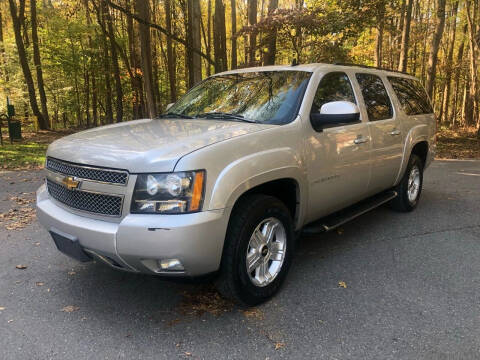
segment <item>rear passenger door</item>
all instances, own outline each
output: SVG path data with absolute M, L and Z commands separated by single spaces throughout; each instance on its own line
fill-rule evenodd
M 380 76 L 372 73 L 356 73 L 356 79 L 360 88 L 368 118 L 368 124 L 372 140 L 371 153 L 371 161 L 372 165 L 370 183 L 368 189 L 368 194 L 374 194 L 384 190 L 393 186 L 401 165 L 402 157 L 402 139 L 403 137 L 400 119 L 397 115 L 387 91 L 384 81 Z

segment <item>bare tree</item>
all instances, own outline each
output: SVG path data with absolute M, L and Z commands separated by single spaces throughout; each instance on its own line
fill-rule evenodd
M 48 123 L 41 112 L 38 106 L 33 78 L 30 69 L 27 58 L 21 30 L 21 24 L 17 9 L 16 0 L 9 0 L 10 9 L 13 25 L 16 44 L 20 62 L 27 87 L 29 96 L 29 99 L 33 114 L 37 117 L 38 127 L 43 130 L 48 128 Z M 24 8 L 25 4 L 25 0 L 20 0 L 20 3 Z

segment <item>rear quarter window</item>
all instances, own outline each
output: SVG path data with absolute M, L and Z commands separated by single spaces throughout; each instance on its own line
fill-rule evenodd
M 387 77 L 401 105 L 403 110 L 408 115 L 433 114 L 433 109 L 427 95 L 422 85 L 418 80 L 396 77 Z

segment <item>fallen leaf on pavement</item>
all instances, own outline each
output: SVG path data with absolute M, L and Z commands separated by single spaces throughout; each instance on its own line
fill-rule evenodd
M 347 285 L 344 281 L 340 281 L 338 284 L 338 286 L 343 288 L 347 288 Z
M 66 306 L 60 311 L 64 312 L 69 313 L 79 310 L 80 308 L 76 306 L 70 305 L 68 306 Z
M 249 308 L 251 309 L 244 310 L 243 313 L 246 318 L 251 319 L 264 320 L 264 315 L 262 311 L 257 308 Z
M 19 269 L 23 270 L 28 268 L 27 267 L 26 265 L 18 264 L 20 265 L 16 265 L 17 270 L 18 269 Z
M 36 212 L 34 208 L 28 206 L 17 209 L 11 209 L 7 212 L 3 213 L 0 213 L 0 222 L 4 222 L 6 230 L 21 230 L 34 221 L 36 214 Z
M 285 343 L 279 342 L 278 341 L 275 345 L 275 350 L 277 350 L 281 349 L 285 347 Z
M 206 287 L 198 291 L 192 292 L 184 291 L 182 295 L 183 298 L 178 308 L 179 312 L 183 315 L 192 315 L 201 316 L 205 313 L 209 313 L 215 316 L 217 316 L 229 311 L 233 308 L 233 304 L 230 300 L 225 299 L 212 287 Z

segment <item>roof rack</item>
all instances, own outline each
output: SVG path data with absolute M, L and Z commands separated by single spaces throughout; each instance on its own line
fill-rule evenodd
M 365 65 L 361 64 L 349 63 L 335 62 L 334 65 L 345 66 L 351 66 L 363 68 L 380 70 L 385 71 L 391 72 L 398 73 L 411 76 L 409 73 L 396 70 L 393 70 L 385 68 L 372 66 Z

